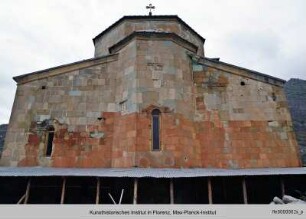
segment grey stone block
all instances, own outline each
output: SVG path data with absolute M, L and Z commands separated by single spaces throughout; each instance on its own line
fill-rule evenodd
M 71 90 L 70 92 L 69 90 L 69 95 L 72 96 L 81 96 L 81 91 L 77 90 Z
M 96 131 L 94 132 L 90 132 L 90 137 L 93 138 L 104 138 L 105 134 L 104 132 L 100 132 Z

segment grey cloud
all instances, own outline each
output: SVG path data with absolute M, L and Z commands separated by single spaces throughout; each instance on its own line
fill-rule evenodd
M 249 31 L 251 32 L 236 32 L 231 35 L 232 36 L 227 37 L 227 39 L 226 43 L 232 47 L 235 51 L 237 54 L 241 54 L 241 60 L 245 57 L 253 56 L 257 57 L 274 57 L 278 55 L 280 47 L 280 43 L 278 38 L 274 34 L 274 36 L 270 34 L 263 32 L 255 32 Z

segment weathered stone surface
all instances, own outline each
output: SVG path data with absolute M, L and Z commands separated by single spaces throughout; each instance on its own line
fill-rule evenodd
M 155 32 L 171 32 L 176 34 L 186 40 L 198 46 L 198 55 L 204 56 L 204 50 L 203 46 L 204 42 L 193 32 L 186 26 L 178 20 L 176 16 L 171 16 L 171 18 L 162 16 L 158 17 L 153 16 L 140 20 L 140 21 L 134 18 L 128 18 L 124 19 L 116 25 L 116 28 L 104 35 L 95 39 L 95 57 L 101 56 L 109 54 L 109 48 L 135 31 L 145 31 L 147 30 Z M 171 46 L 172 42 L 168 40 L 163 42 L 163 47 L 167 48 L 167 47 Z M 132 57 L 136 55 L 135 50 L 131 54 Z M 147 54 L 147 59 L 150 59 L 150 54 Z
M 28 75 L 17 79 L 18 86 L 1 163 L 7 166 L 101 167 L 153 167 L 190 168 L 194 167 L 211 168 L 297 167 L 301 165 L 297 145 L 292 128 L 292 123 L 282 86 L 284 81 L 257 74 L 251 71 L 199 56 L 204 51 L 193 33 L 187 31 L 174 21 L 145 21 L 136 23 L 124 22 L 96 42 L 96 55 L 105 54 L 113 43 L 135 30 L 146 28 L 151 25 L 165 31 L 171 31 L 179 35 L 189 42 L 200 46 L 196 54 L 185 41 L 178 42 L 169 37 L 150 32 L 141 37 L 127 38 L 123 44 L 116 49 L 117 55 L 110 55 Z M 151 112 L 155 109 L 160 109 L 160 151 L 152 151 L 152 117 Z M 51 125 L 55 128 L 51 156 L 47 158 L 46 151 L 49 136 L 47 128 Z

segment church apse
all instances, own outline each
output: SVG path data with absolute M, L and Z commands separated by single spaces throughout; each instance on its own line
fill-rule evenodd
M 94 39 L 96 50 L 95 58 L 16 77 L 18 87 L 1 161 L 4 166 L 95 167 L 128 168 L 132 167 L 157 168 L 248 168 L 271 167 L 297 167 L 301 165 L 296 141 L 292 129 L 291 120 L 282 87 L 285 81 L 204 57 L 204 40 L 176 16 L 153 16 L 149 18 L 135 17 L 125 18 Z M 46 148 L 50 144 L 48 131 L 50 126 L 54 128 L 52 138 L 52 147 L 46 154 Z M 158 126 L 154 125 L 153 113 L 158 111 Z M 153 150 L 156 146 L 156 133 L 158 133 L 159 150 Z

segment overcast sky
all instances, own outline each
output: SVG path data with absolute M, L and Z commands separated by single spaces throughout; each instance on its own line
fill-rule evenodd
M 196 0 L 64 0 L 0 0 L 0 124 L 8 122 L 15 93 L 16 85 L 12 78 L 14 76 L 93 57 L 94 49 L 91 39 L 124 15 L 147 15 L 145 7 L 151 1 L 156 7 L 154 15 L 177 15 L 181 18 L 202 36 L 206 39 L 205 46 L 206 57 L 220 57 L 222 61 L 241 66 L 287 80 L 291 78 L 297 78 L 306 79 L 306 1 L 301 0 Z

